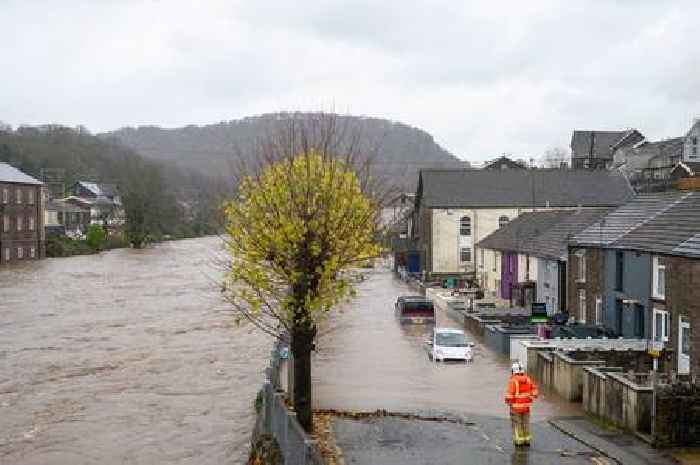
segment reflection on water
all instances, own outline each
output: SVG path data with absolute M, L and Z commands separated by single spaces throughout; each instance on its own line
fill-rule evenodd
M 252 400 L 263 379 L 262 372 L 271 341 L 250 329 L 233 327 L 229 309 L 220 300 L 214 285 L 219 274 L 213 262 L 219 246 L 219 239 L 207 238 L 167 243 L 145 250 L 116 250 L 97 255 L 28 262 L 0 271 L 0 464 L 50 464 L 55 465 L 131 463 L 148 464 L 205 464 L 236 463 L 244 461 L 253 417 Z

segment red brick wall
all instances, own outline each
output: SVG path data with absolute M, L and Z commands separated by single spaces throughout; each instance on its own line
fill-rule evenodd
M 6 183 L 0 183 L 0 263 L 6 263 L 5 249 L 9 248 L 11 253 L 10 261 L 18 260 L 18 248 L 22 248 L 23 254 L 22 260 L 31 259 L 30 251 L 33 246 L 35 253 L 35 259 L 43 257 L 44 251 L 43 235 L 44 223 L 41 186 Z M 10 231 L 4 232 L 4 216 L 10 217 Z M 8 202 L 3 202 L 3 189 L 9 190 Z M 21 203 L 16 202 L 17 189 L 22 190 Z M 29 229 L 29 217 L 34 217 L 34 230 Z M 18 217 L 22 219 L 22 231 L 17 231 Z M 29 191 L 33 192 L 33 200 L 29 203 Z
M 604 272 L 604 264 L 605 256 L 603 250 L 596 248 L 574 248 L 570 247 L 567 266 L 567 309 L 570 315 L 578 317 L 579 303 L 579 290 L 584 289 L 586 294 L 586 322 L 590 324 L 595 321 L 595 298 L 603 295 L 605 277 Z M 579 258 L 576 252 L 580 250 L 585 251 L 586 271 L 585 282 L 579 282 Z M 605 306 L 605 299 L 603 299 L 603 306 Z

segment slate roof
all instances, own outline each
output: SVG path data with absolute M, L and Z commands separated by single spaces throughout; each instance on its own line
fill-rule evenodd
M 44 183 L 24 173 L 18 169 L 6 163 L 0 162 L 0 182 L 9 183 L 40 185 Z
M 429 208 L 487 208 L 510 207 L 543 207 L 616 206 L 621 205 L 633 197 L 633 192 L 626 179 L 619 174 L 603 171 L 549 169 L 511 170 L 484 170 L 468 169 L 434 170 L 421 170 L 416 201 Z
M 480 247 L 504 251 L 512 251 L 550 260 L 566 260 L 568 243 L 572 236 L 585 228 L 610 211 L 610 208 L 589 208 L 580 209 L 545 211 L 523 213 L 508 224 L 485 238 L 476 245 Z
M 610 246 L 624 236 L 670 207 L 688 193 L 674 192 L 640 195 L 624 205 L 614 210 L 573 237 L 571 241 L 572 245 L 589 246 Z
M 519 252 L 537 237 L 546 232 L 570 213 L 569 211 L 555 210 L 549 211 L 527 212 L 520 215 L 496 231 L 487 236 L 476 245 L 481 248 L 504 251 L 515 251 Z
M 521 252 L 537 257 L 552 260 L 565 260 L 568 254 L 568 244 L 572 237 L 580 232 L 611 211 L 611 208 L 586 208 L 566 211 L 559 221 L 554 224 L 541 234 L 524 244 Z
M 662 211 L 627 234 L 612 245 L 616 248 L 645 251 L 654 253 L 676 255 L 687 255 L 700 258 L 700 192 L 686 192 L 679 195 L 677 200 L 668 208 Z
M 86 189 L 93 193 L 97 196 L 112 197 L 118 195 L 118 190 L 116 185 L 81 181 L 77 183 L 81 185 Z
M 593 145 L 592 154 L 593 158 L 606 159 L 613 159 L 613 146 L 619 146 L 633 144 L 643 139 L 640 133 L 633 129 L 628 130 L 618 131 L 577 130 L 573 131 L 571 142 L 572 157 L 577 158 L 587 158 L 591 156 L 591 145 Z

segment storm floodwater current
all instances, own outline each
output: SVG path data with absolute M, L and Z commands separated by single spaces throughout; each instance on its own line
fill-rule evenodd
M 0 464 L 44 465 L 109 464 L 201 464 L 244 463 L 254 417 L 253 400 L 264 379 L 263 369 L 269 355 L 271 339 L 249 327 L 235 327 L 230 309 L 221 299 L 216 284 L 221 274 L 215 263 L 222 242 L 215 237 L 164 243 L 145 250 L 115 250 L 97 255 L 33 261 L 0 270 Z

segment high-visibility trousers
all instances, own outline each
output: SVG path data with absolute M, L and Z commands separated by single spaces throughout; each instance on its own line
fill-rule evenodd
M 530 412 L 524 413 L 511 412 L 511 419 L 513 439 L 514 445 L 520 445 L 529 444 L 531 440 L 530 425 Z

